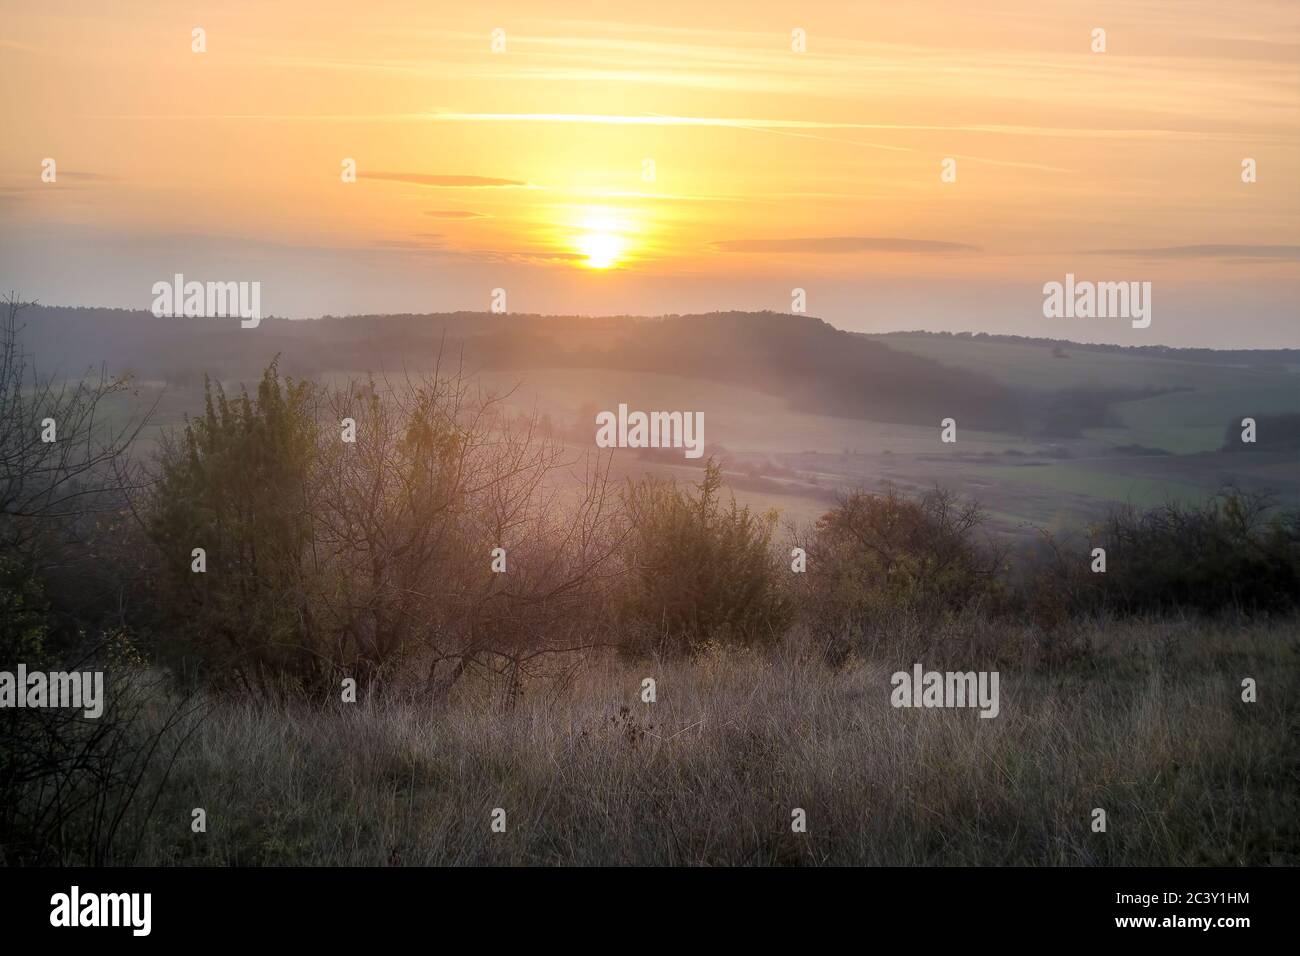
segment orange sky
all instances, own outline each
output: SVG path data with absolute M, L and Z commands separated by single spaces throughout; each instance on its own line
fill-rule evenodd
M 1054 3 L 1037 0 L 883 3 L 595 3 L 267 2 L 5 2 L 1 4 L 0 71 L 6 134 L 0 142 L 0 283 L 46 303 L 149 307 L 151 284 L 180 270 L 189 278 L 260 280 L 265 310 L 282 315 L 487 308 L 492 288 L 506 288 L 511 312 L 648 313 L 730 308 L 790 310 L 790 289 L 806 288 L 809 311 L 848 328 L 952 328 L 1138 344 L 1300 345 L 1295 303 L 1300 272 L 1300 3 L 1275 2 Z M 1069 271 L 1087 279 L 1152 281 L 1155 321 L 1141 332 L 1113 320 L 1044 320 L 1041 287 Z M 1258 183 L 1241 183 L 1242 158 L 1258 161 Z M 41 161 L 56 159 L 58 182 L 41 183 Z M 1091 52 L 1093 27 L 1105 28 L 1107 52 Z M 191 52 L 193 27 L 206 31 L 207 52 Z M 341 182 L 343 159 L 356 160 L 358 181 Z M 943 159 L 956 159 L 956 182 L 940 181 Z M 793 29 L 806 31 L 806 53 L 791 50 Z M 493 29 L 504 30 L 505 51 L 492 52 Z

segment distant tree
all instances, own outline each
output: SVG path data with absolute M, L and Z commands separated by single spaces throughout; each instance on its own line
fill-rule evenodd
M 1236 417 L 1227 422 L 1222 450 L 1232 452 L 1248 452 L 1253 449 L 1272 451 L 1300 450 L 1300 413 L 1254 414 L 1256 425 L 1256 440 L 1254 444 L 1246 443 L 1241 440 L 1242 428 L 1242 416 Z

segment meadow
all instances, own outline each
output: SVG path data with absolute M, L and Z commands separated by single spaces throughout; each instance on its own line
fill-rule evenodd
M 172 770 L 167 795 L 138 833 L 139 862 L 173 865 L 1222 865 L 1300 863 L 1300 794 L 1296 789 L 1299 652 L 1294 619 L 1251 624 L 1159 619 L 1077 627 L 1052 639 L 1030 629 L 959 626 L 938 633 L 902 627 L 890 647 L 833 668 L 796 641 L 773 653 L 714 647 L 693 662 L 590 660 L 567 681 L 531 684 L 511 709 L 490 686 L 468 686 L 442 709 L 394 699 L 325 708 L 214 701 Z M 973 711 L 891 709 L 888 674 L 915 661 L 1002 667 L 1002 708 L 998 719 L 982 720 Z M 1259 683 L 1258 703 L 1242 703 L 1240 683 L 1248 675 Z M 207 833 L 190 832 L 193 807 L 206 808 Z M 641 701 L 644 678 L 656 679 L 657 702 Z M 493 832 L 489 822 L 496 807 L 505 810 L 505 832 Z M 1107 811 L 1106 832 L 1092 830 L 1094 808 Z M 792 831 L 793 810 L 806 811 L 807 831 Z

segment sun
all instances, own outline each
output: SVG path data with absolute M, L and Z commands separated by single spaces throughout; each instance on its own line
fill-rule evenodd
M 627 259 L 633 236 L 638 230 L 637 221 L 624 209 L 612 208 L 608 206 L 585 206 L 578 209 L 577 214 L 570 222 L 569 246 L 582 257 L 581 265 L 592 270 L 607 270 L 620 265 Z
M 607 269 L 613 267 L 620 259 L 625 246 L 624 238 L 613 232 L 589 232 L 578 237 L 577 246 L 580 253 L 586 257 L 585 266 L 594 269 Z

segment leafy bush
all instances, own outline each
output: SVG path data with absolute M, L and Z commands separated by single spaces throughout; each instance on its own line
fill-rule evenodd
M 207 675 L 235 677 L 246 684 L 289 674 L 299 683 L 309 683 L 319 667 L 309 637 L 311 610 L 303 580 L 311 526 L 307 507 L 308 483 L 315 442 L 315 425 L 310 412 L 310 389 L 305 383 L 281 382 L 274 363 L 266 371 L 253 398 L 245 392 L 231 399 L 220 386 L 205 381 L 205 415 L 187 423 L 179 438 L 163 444 L 160 479 L 153 493 L 149 532 L 159 552 L 159 602 L 169 639 L 163 646 L 172 667 L 185 672 L 208 664 Z M 195 548 L 203 548 L 207 571 L 196 573 L 191 567 Z
M 1205 611 L 1277 612 L 1300 605 L 1300 513 L 1276 511 L 1267 496 L 1229 488 L 1202 505 L 1173 503 L 1143 512 L 1129 507 L 1114 508 L 1094 537 L 1094 545 L 1106 548 L 1108 572 L 1094 576 L 1108 605 L 1121 612 L 1156 611 L 1190 608 Z
M 800 586 L 805 618 L 822 639 L 853 640 L 901 616 L 930 622 L 975 606 L 988 610 L 1002 595 L 1002 552 L 989 541 L 977 537 L 985 516 L 975 503 L 962 503 L 945 491 L 935 490 L 913 501 L 891 487 L 880 495 L 858 490 L 845 495 L 837 506 L 820 518 L 804 543 L 809 567 Z
M 621 601 L 621 618 L 635 648 L 671 653 L 695 653 L 710 642 L 751 644 L 769 641 L 782 633 L 790 618 L 789 602 L 779 583 L 783 570 L 770 545 L 777 518 L 773 512 L 759 517 L 732 499 L 724 505 L 720 493 L 722 481 L 719 466 L 711 459 L 694 492 L 675 483 L 648 477 L 628 486 L 623 497 L 630 529 L 626 556 L 630 572 Z
M 1118 505 L 1085 534 L 1044 535 L 1042 545 L 1026 561 L 1028 572 L 1017 590 L 1018 604 L 1041 624 L 1052 625 L 1090 614 L 1122 615 L 1193 611 L 1209 614 L 1250 614 L 1283 612 L 1300 606 L 1300 512 L 1278 510 L 1267 495 L 1227 488 L 1201 505 L 1173 502 L 1150 510 Z M 1094 550 L 1105 550 L 1105 573 L 1092 571 Z

